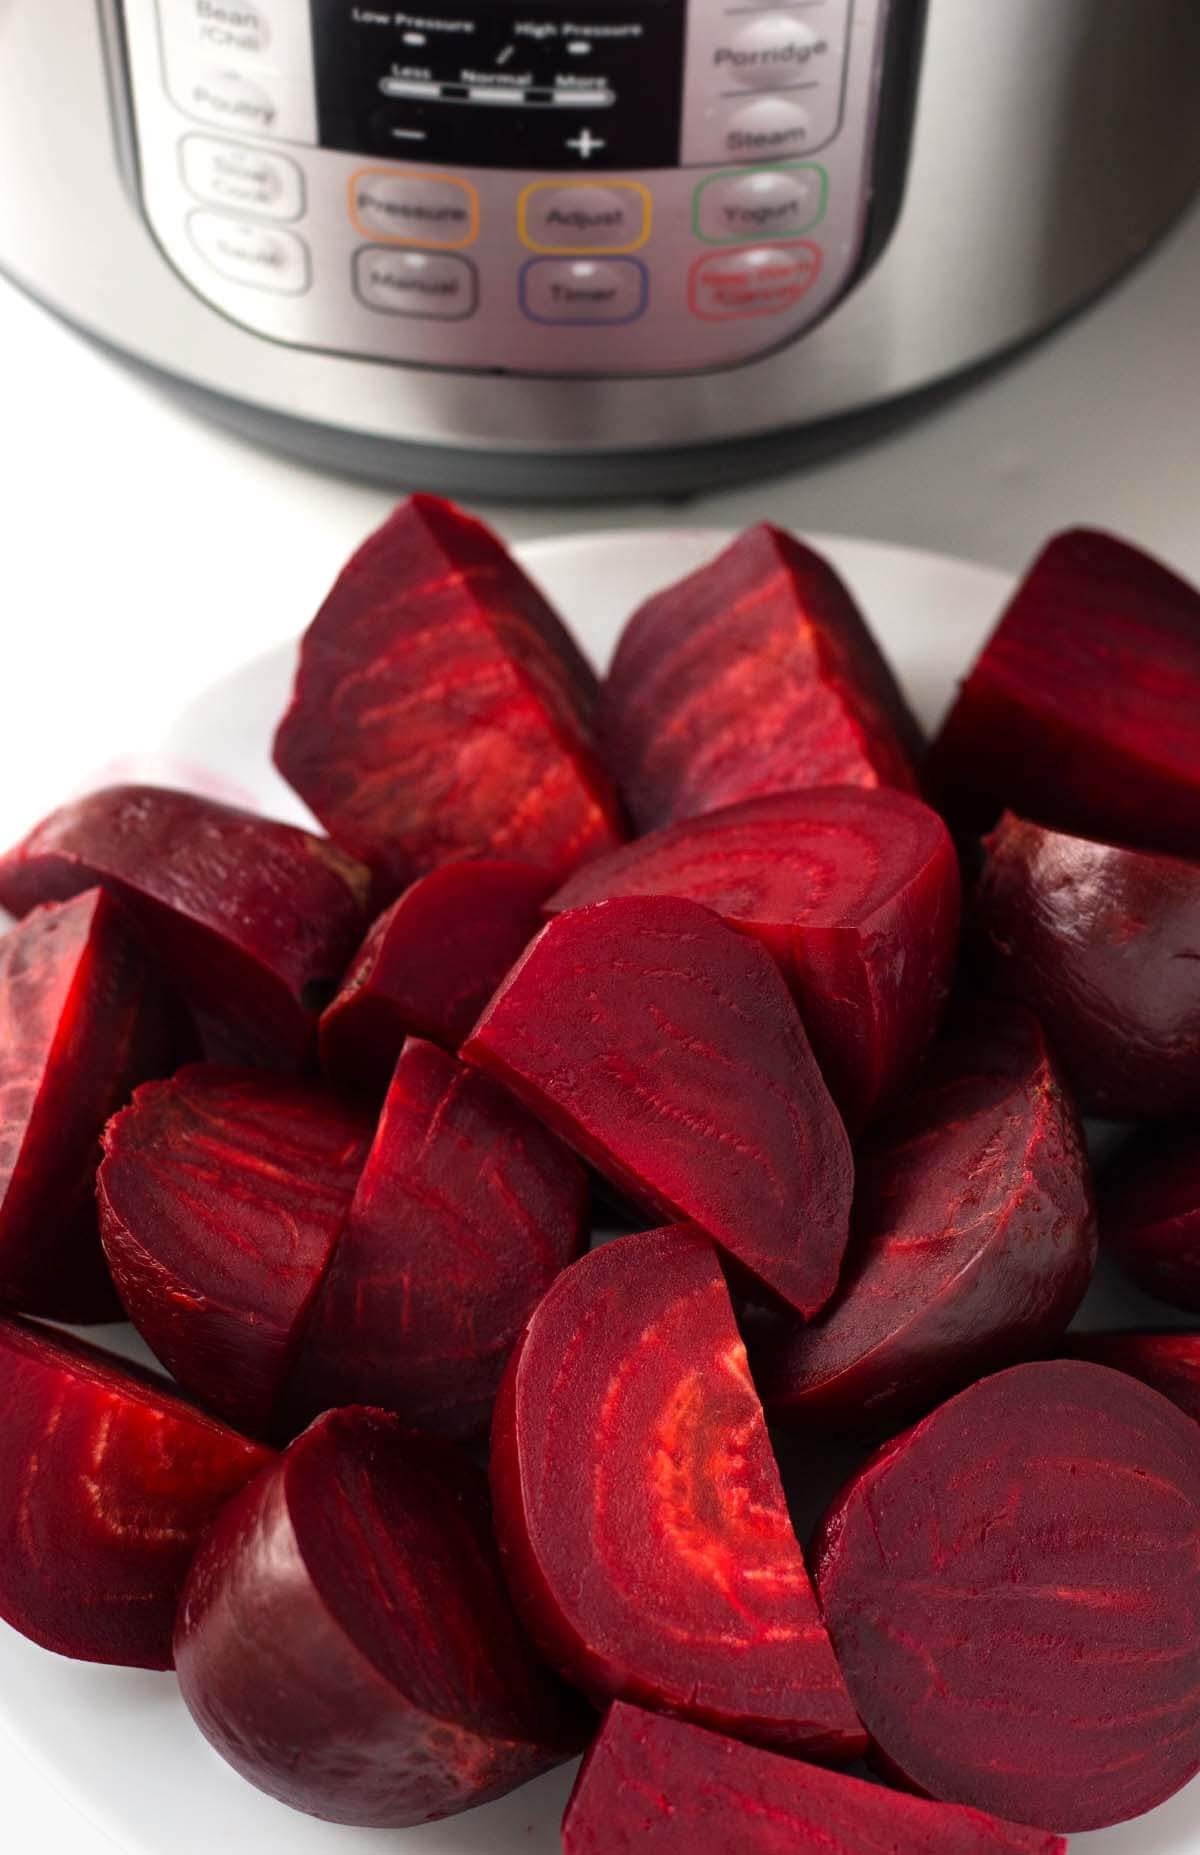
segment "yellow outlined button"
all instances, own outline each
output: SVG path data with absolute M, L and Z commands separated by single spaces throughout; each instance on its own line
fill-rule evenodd
M 524 246 L 537 253 L 571 256 L 630 253 L 644 246 L 650 235 L 653 207 L 650 189 L 636 181 L 597 179 L 593 180 L 539 181 L 525 187 L 518 198 L 518 234 Z
M 356 229 L 364 238 L 377 242 L 418 245 L 426 249 L 459 249 L 472 244 L 479 235 L 479 200 L 474 186 L 451 175 L 377 167 L 359 169 L 349 181 L 349 214 Z

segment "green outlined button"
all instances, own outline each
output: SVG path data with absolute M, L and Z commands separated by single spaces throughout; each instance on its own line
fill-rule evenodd
M 825 216 L 828 197 L 828 175 L 818 163 L 799 164 L 723 170 L 708 176 L 696 189 L 693 202 L 694 233 L 699 239 L 712 244 L 760 243 L 766 240 L 795 238 L 819 225 Z

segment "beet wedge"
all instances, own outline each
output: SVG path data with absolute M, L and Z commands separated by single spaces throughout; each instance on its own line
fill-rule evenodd
M 600 697 L 600 742 L 639 831 L 643 832 L 750 798 L 822 785 L 891 786 L 916 792 L 920 735 L 903 697 L 851 596 L 827 561 L 776 527 L 752 527 L 710 563 L 647 601 L 628 621 Z
M 482 859 L 443 865 L 415 881 L 372 926 L 337 995 L 320 1020 L 320 1053 L 323 1072 L 339 1086 L 384 1096 L 406 1035 L 421 1036 L 455 1052 L 504 977 L 541 925 L 541 906 L 556 882 L 530 865 Z
M 836 1299 L 808 1326 L 779 1322 L 761 1348 L 751 1346 L 756 1380 L 771 1419 L 809 1431 L 893 1428 L 980 1374 L 1048 1350 L 1065 1330 L 1089 1285 L 1096 1254 L 1096 1217 L 1082 1130 L 1036 1021 L 1018 1006 L 980 1009 L 945 1040 L 899 1109 L 860 1146 L 850 1249 Z
M 943 1801 L 962 1803 L 1062 1834 L 1102 1828 L 1136 1817 L 1169 1797 L 1200 1769 L 1200 1461 L 1195 1424 L 1157 1393 L 1118 1372 L 1072 1360 L 1015 1366 L 969 1388 L 874 1456 L 832 1507 L 816 1550 L 817 1583 L 823 1610 L 851 1695 L 880 1754 L 912 1786 Z
M 307 1059 L 314 1036 L 313 1000 L 337 983 L 364 930 L 367 872 L 326 841 L 295 828 L 194 795 L 151 786 L 117 786 L 97 791 L 49 815 L 0 862 L 0 905 L 21 916 L 39 902 L 64 899 L 99 885 L 125 904 L 160 963 L 178 985 L 195 1019 L 206 1055 L 214 1059 L 294 1069 Z
M 101 1253 L 93 1186 L 104 1124 L 139 1082 L 169 1068 L 173 1056 L 170 1004 L 118 904 L 94 889 L 60 905 L 38 907 L 0 940 L 0 1303 L 49 1318 L 78 1322 L 120 1318 L 120 1307 Z
M 208 1741 L 250 1782 L 297 1809 L 331 1821 L 368 1827 L 403 1827 L 441 1818 L 501 1795 L 574 1753 L 586 1737 L 585 1712 L 534 1659 L 510 1608 L 489 1527 L 485 1477 L 448 1445 L 417 1440 L 381 1412 L 359 1409 L 326 1414 L 222 1514 L 193 1564 L 179 1613 L 175 1654 L 184 1699 Z
M 1101 1227 L 1104 1244 L 1128 1276 L 1150 1294 L 1173 1306 L 1200 1314 L 1200 1125 L 1193 1124 L 1145 1131 L 1122 1151 L 1102 1182 Z
M 1122 1371 L 1152 1387 L 1192 1418 L 1200 1423 L 1200 1331 L 1180 1332 L 1082 1332 L 1069 1335 L 1063 1346 L 1070 1356 Z
M 768 946 L 789 984 L 831 1092 L 848 1124 L 856 1127 L 871 1118 L 915 1068 L 935 1028 L 947 995 L 956 956 L 961 905 L 958 865 L 951 839 L 938 816 L 908 794 L 882 789 L 827 787 L 745 801 L 663 829 L 584 866 L 548 901 L 547 912 L 559 912 L 621 895 L 671 895 L 701 903 Z
M 612 1706 L 579 1774 L 563 1823 L 563 1855 L 1067 1855 L 1066 1841 L 963 1808 L 930 1803 L 813 1766 L 618 1702 Z
M 657 1216 L 694 1221 L 760 1282 L 806 1315 L 819 1310 L 834 1290 L 847 1237 L 854 1171 L 849 1145 L 784 982 L 766 950 L 694 902 L 649 897 L 616 899 L 560 915 L 545 928 L 497 994 L 462 1049 L 465 1058 L 492 1072 L 633 1201 Z
M 971 831 L 985 830 L 1006 807 L 1065 831 L 1200 859 L 1200 592 L 1141 550 L 1109 534 L 1079 529 L 1054 538 L 1034 563 L 968 677 L 930 753 L 929 774 L 952 821 Z
M 486 854 L 531 863 L 563 876 L 578 863 L 621 840 L 619 805 L 591 744 L 596 678 L 543 596 L 489 530 L 443 500 L 420 494 L 404 502 L 348 563 L 304 638 L 293 700 L 275 738 L 276 765 L 334 837 L 372 868 L 385 901 L 421 873 L 449 861 Z
M 129 1318 L 176 1380 L 207 1409 L 254 1435 L 268 1433 L 308 1309 L 351 1201 L 374 1132 L 371 1118 L 311 1083 L 213 1065 L 193 1065 L 166 1081 L 144 1085 L 106 1130 L 97 1191 L 105 1255 Z
M 1200 1096 L 1200 864 L 1072 837 L 1006 815 L 986 841 L 987 862 L 975 896 L 976 940 L 984 971 L 993 989 L 1027 1004 L 1041 1020 L 1083 1111 L 1113 1119 L 1153 1118 L 1194 1111 Z
M 865 1743 L 816 1608 L 716 1253 L 699 1232 L 680 1227 L 620 1238 L 593 1252 L 561 1275 L 531 1319 L 505 1377 L 493 1424 L 491 1474 L 497 1534 L 513 1597 L 547 1659 L 595 1699 L 622 1698 L 687 1717 L 751 1740 L 828 1760 L 853 1759 Z
M 410 1040 L 404 1046 L 365 1169 L 305 1330 L 288 1404 L 295 1422 L 339 1404 L 364 1401 L 397 1412 L 414 1430 L 465 1437 L 485 1433 L 504 1368 L 524 1324 L 558 1272 L 577 1256 L 587 1237 L 587 1179 L 568 1149 L 494 1082 L 427 1042 Z
M 80 1341 L 20 1320 L 0 1319 L 0 1617 L 40 1645 L 79 1660 L 155 1669 L 172 1666 L 172 1628 L 185 1574 L 201 1535 L 224 1504 L 270 1459 L 269 1452 L 201 1413 L 155 1376 Z

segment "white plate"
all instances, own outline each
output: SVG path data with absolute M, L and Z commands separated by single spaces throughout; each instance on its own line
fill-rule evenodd
M 170 1677 L 73 1664 L 40 1650 L 0 1624 L 0 1734 L 0 1776 L 21 1752 L 94 1831 L 94 1847 L 113 1846 L 123 1855 L 414 1855 L 558 1855 L 557 1827 L 572 1773 L 558 1772 L 498 1803 L 430 1828 L 393 1833 L 340 1830 L 294 1814 L 249 1788 L 211 1752 L 192 1727 Z M 923 722 L 932 727 L 1012 588 L 1004 573 L 944 557 L 856 540 L 814 537 L 850 583 Z M 270 766 L 270 738 L 290 685 L 293 654 L 277 650 L 199 695 L 155 743 L 132 743 L 137 757 L 110 760 L 90 784 L 114 777 L 148 779 L 198 788 L 304 824 L 309 816 Z M 529 545 L 519 552 L 598 663 L 606 662 L 624 618 L 643 597 L 708 558 L 727 537 L 708 530 L 609 533 Z M 1071 1850 L 1095 1855 L 1200 1855 L 1200 1780 L 1161 1809 L 1126 1828 L 1073 1838 Z M 64 796 L 51 788 L 53 754 L 33 768 L 20 798 L 23 816 L 4 819 L 6 843 Z M 1104 1290 L 1089 1303 L 1093 1319 L 1138 1317 L 1127 1293 L 1120 1308 L 1104 1305 Z M 12 1820 L 7 1818 L 0 1846 L 43 1855 L 31 1820 L 27 1836 L 12 1842 Z M 1162 1324 L 1162 1310 L 1147 1303 L 1151 1318 Z M 127 1330 L 116 1329 L 110 1340 L 122 1344 Z M 100 750 L 115 753 L 127 744 L 114 742 Z

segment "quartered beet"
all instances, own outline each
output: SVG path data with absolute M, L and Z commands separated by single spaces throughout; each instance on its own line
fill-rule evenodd
M 754 1276 L 803 1313 L 814 1313 L 833 1293 L 847 1236 L 854 1171 L 849 1144 L 781 975 L 765 949 L 698 904 L 667 898 L 618 898 L 560 915 L 545 928 L 497 994 L 463 1047 L 463 1057 L 491 1071 L 634 1202 L 653 1214 L 696 1222 Z
M 600 743 L 640 832 L 750 798 L 821 785 L 891 786 L 916 791 L 920 735 L 897 685 L 851 596 L 827 561 L 779 529 L 762 524 L 747 531 L 713 561 L 645 602 L 625 628 L 600 698 Z
M 398 1412 L 413 1429 L 465 1437 L 485 1432 L 505 1365 L 525 1322 L 559 1271 L 576 1257 L 587 1236 L 587 1180 L 574 1156 L 495 1083 L 426 1041 L 406 1042 L 348 1217 L 307 1323 L 288 1406 L 301 1419 L 341 1403 L 366 1402 Z
M 1095 1259 L 1096 1224 L 1086 1153 L 1078 1118 L 1061 1085 L 1038 1023 L 1018 1005 L 979 1011 L 944 1041 L 900 1108 L 873 1132 L 859 1150 L 851 1244 L 836 1298 L 810 1325 L 779 1321 L 752 1353 L 756 1379 L 770 1417 L 811 1431 L 868 1429 L 908 1418 L 981 1373 L 1046 1350 L 1066 1328 L 1087 1288 Z
M 1170 1796 L 1200 1769 L 1200 1455 L 1195 1424 L 1156 1392 L 1118 1372 L 1074 1360 L 1019 1365 L 972 1386 L 878 1453 L 853 1480 L 826 1518 L 815 1565 L 820 1602 L 852 1697 L 879 1753 L 890 1767 L 919 1791 L 1062 1833 L 1098 1829 L 1138 1816 Z
M 377 1411 L 357 1409 L 326 1414 L 222 1514 L 192 1567 L 180 1610 L 174 1650 L 184 1699 L 207 1740 L 250 1782 L 297 1809 L 340 1823 L 400 1827 L 439 1819 L 509 1791 L 578 1750 L 586 1733 L 583 1712 L 534 1659 L 510 1608 L 490 1531 L 484 1477 L 449 1445 L 410 1438 L 396 1421 Z
M 214 1421 L 175 1395 L 164 1380 L 60 1332 L 5 1318 L 0 1321 L 0 1617 L 37 1643 L 74 1659 L 156 1669 L 172 1666 L 172 1630 L 183 1579 L 200 1537 L 222 1506 L 270 1459 L 269 1452 Z
M 209 1409 L 256 1435 L 269 1429 L 306 1312 L 345 1216 L 374 1132 L 371 1118 L 313 1084 L 214 1065 L 193 1065 L 166 1081 L 145 1084 L 106 1130 L 97 1190 L 105 1254 L 126 1310 L 150 1347 L 183 1387 Z
M 1038 1014 L 1084 1112 L 1119 1119 L 1153 1118 L 1194 1111 L 1200 1096 L 1200 865 L 1056 833 L 1006 814 L 986 842 L 987 860 L 975 899 L 979 951 L 992 988 L 1023 1001 Z
M 585 1759 L 563 1821 L 563 1855 L 1066 1855 L 1066 1841 L 967 1809 L 920 1800 L 717 1735 L 687 1723 L 616 1702 Z
M 1107 1333 L 1085 1332 L 1070 1334 L 1063 1348 L 1072 1356 L 1122 1371 L 1155 1389 L 1200 1423 L 1200 1331 L 1178 1332 L 1122 1332 Z
M 505 1377 L 493 1424 L 491 1474 L 497 1533 L 513 1598 L 544 1653 L 565 1675 L 597 1699 L 622 1698 L 687 1717 L 752 1740 L 831 1760 L 854 1758 L 865 1743 L 815 1604 L 715 1250 L 697 1231 L 678 1227 L 618 1239 L 596 1250 L 561 1275 L 530 1320 Z
M 480 860 L 443 865 L 415 881 L 374 924 L 320 1024 L 321 1065 L 326 1075 L 343 1087 L 384 1095 L 406 1034 L 418 1035 L 455 1052 L 495 990 L 541 924 L 541 907 L 556 880 L 528 864 Z
M 338 841 L 371 866 L 386 900 L 423 871 L 466 856 L 491 855 L 543 866 L 559 876 L 622 838 L 619 805 L 591 744 L 596 679 L 548 603 L 489 530 L 444 501 L 420 494 L 405 501 L 351 559 L 304 637 L 293 699 L 275 738 L 275 764 Z
M 546 904 L 552 913 L 623 895 L 671 895 L 700 902 L 767 946 L 787 979 L 831 1091 L 848 1123 L 856 1126 L 869 1118 L 915 1067 L 934 1029 L 949 987 L 957 946 L 960 911 L 960 878 L 955 852 L 943 822 L 915 797 L 884 789 L 826 787 L 745 801 L 668 827 L 585 865 Z
M 39 907 L 0 939 L 0 1302 L 44 1317 L 79 1322 L 120 1318 L 120 1308 L 101 1255 L 93 1184 L 104 1123 L 140 1080 L 169 1068 L 172 1057 L 170 1006 L 118 904 L 94 889 L 60 905 Z
M 300 830 L 202 797 L 151 786 L 118 786 L 96 791 L 48 816 L 0 862 L 0 905 L 21 916 L 39 902 L 65 899 L 99 884 L 126 905 L 160 963 L 180 987 L 200 1031 L 205 1055 L 287 1069 L 304 1063 L 312 1042 L 314 997 L 337 983 L 362 934 L 368 873 L 330 843 Z
M 1195 1124 L 1160 1130 L 1146 1130 L 1122 1151 L 1104 1179 L 1101 1203 L 1101 1231 L 1106 1246 L 1129 1276 L 1153 1296 L 1176 1307 L 1200 1313 L 1200 1125 Z M 1200 1108 L 1200 1093 L 1192 1107 Z
M 967 679 L 930 753 L 930 772 L 952 819 L 971 830 L 985 829 L 1005 806 L 1065 830 L 1200 858 L 1200 592 L 1136 547 L 1104 533 L 1078 529 L 1053 539 L 1036 560 Z

